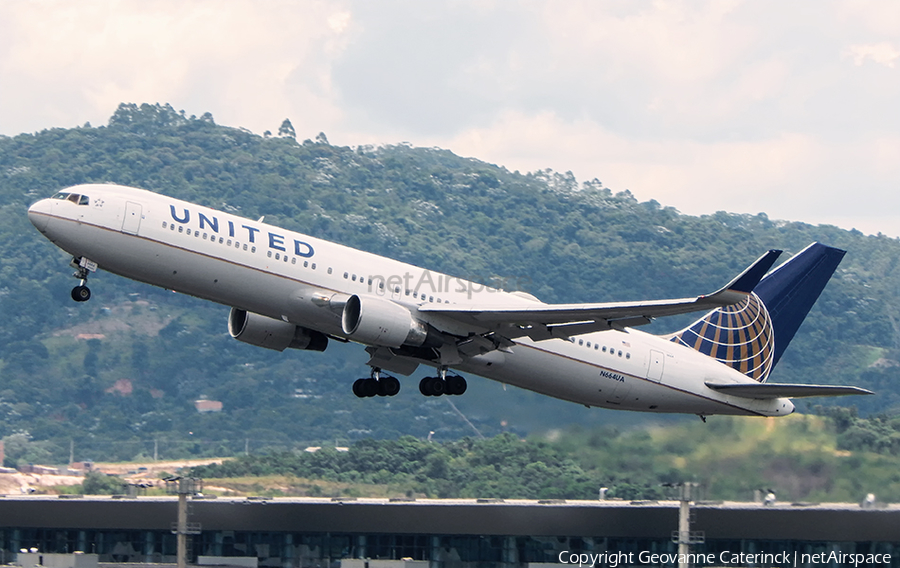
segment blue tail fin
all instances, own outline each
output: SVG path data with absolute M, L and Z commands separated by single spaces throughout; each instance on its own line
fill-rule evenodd
M 812 243 L 762 279 L 745 300 L 737 304 L 714 310 L 690 326 L 670 337 L 671 341 L 680 343 L 715 358 L 757 381 L 764 382 L 790 342 L 842 259 L 845 251 L 817 243 Z
M 779 361 L 783 353 L 846 253 L 846 251 L 824 245 L 820 243 L 812 243 L 763 279 L 757 286 L 754 291 L 765 305 L 772 319 L 776 339 L 773 365 Z

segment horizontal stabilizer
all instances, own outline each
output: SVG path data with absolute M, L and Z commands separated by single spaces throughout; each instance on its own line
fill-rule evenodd
M 875 393 L 866 389 L 850 386 L 791 384 L 749 383 L 731 383 L 727 384 L 706 382 L 706 386 L 722 393 L 742 397 L 759 399 L 792 398 L 824 396 L 870 395 Z

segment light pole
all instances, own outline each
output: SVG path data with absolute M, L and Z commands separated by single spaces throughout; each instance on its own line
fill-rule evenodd
M 694 501 L 700 485 L 695 482 L 684 482 L 679 484 L 664 484 L 673 487 L 678 487 L 680 491 L 680 498 L 678 530 L 672 532 L 672 541 L 678 545 L 679 568 L 689 568 L 690 544 L 701 544 L 705 542 L 705 533 L 701 531 L 690 531 L 690 524 L 691 502 Z
M 172 532 L 177 538 L 177 568 L 186 568 L 187 562 L 187 536 L 200 534 L 201 530 L 200 523 L 188 523 L 187 497 L 202 493 L 202 479 L 176 476 L 165 479 L 167 494 L 178 494 L 177 522 L 172 524 Z

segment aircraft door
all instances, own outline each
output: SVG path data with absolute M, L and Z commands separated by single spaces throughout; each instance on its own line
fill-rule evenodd
M 615 387 L 608 400 L 610 402 L 618 404 L 625 400 L 632 388 L 632 380 L 629 378 L 623 382 L 619 382 Z
M 657 383 L 661 381 L 664 369 L 665 354 L 663 352 L 650 349 L 649 364 L 647 372 L 647 378 L 652 381 Z
M 122 232 L 137 235 L 139 230 L 142 214 L 142 206 L 138 203 L 132 202 L 126 202 L 124 220 L 123 218 Z

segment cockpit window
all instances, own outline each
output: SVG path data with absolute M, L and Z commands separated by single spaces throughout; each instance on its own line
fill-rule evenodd
M 79 194 L 63 192 L 59 192 L 52 196 L 52 199 L 67 200 L 72 202 L 78 205 L 89 205 L 90 201 L 89 196 Z

